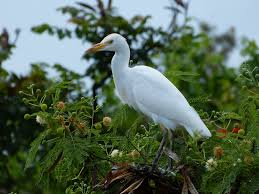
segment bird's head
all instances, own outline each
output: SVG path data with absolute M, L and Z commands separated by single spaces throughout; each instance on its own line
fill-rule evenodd
M 119 34 L 114 33 L 106 36 L 101 42 L 94 45 L 85 52 L 90 53 L 94 53 L 100 51 L 111 51 L 115 52 L 125 45 L 125 42 L 127 45 L 126 39 L 122 36 Z

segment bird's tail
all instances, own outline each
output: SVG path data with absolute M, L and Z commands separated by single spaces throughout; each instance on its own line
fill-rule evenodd
M 184 126 L 188 132 L 192 137 L 196 134 L 199 134 L 204 137 L 207 138 L 211 137 L 211 133 L 204 123 L 201 119 L 197 112 L 191 107 L 192 111 L 192 115 L 196 115 L 195 116 L 191 118 L 193 119 L 189 121 L 188 124 L 184 124 Z

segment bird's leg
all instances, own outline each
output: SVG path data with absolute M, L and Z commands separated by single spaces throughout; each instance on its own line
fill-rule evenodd
M 170 129 L 169 132 L 169 140 L 170 144 L 169 145 L 169 149 L 172 150 L 173 146 L 173 133 Z M 172 158 L 168 157 L 168 170 L 172 170 L 172 162 L 173 162 Z
M 163 126 L 159 126 L 162 128 L 163 132 L 163 137 L 158 150 L 156 154 L 155 159 L 153 161 L 152 166 L 152 170 L 153 170 L 155 169 L 160 158 L 162 154 L 163 148 L 166 142 L 167 134 L 167 128 L 166 130 Z

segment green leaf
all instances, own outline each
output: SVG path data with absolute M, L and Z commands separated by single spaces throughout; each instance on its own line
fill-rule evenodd
M 38 151 L 40 145 L 46 136 L 47 134 L 47 132 L 46 131 L 42 132 L 31 144 L 31 147 L 28 155 L 27 158 L 25 165 L 25 170 L 31 166 L 32 165 Z

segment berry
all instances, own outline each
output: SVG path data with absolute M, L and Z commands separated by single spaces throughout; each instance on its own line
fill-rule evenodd
M 30 114 L 25 114 L 24 117 L 25 120 L 29 120 L 31 118 Z
M 45 104 L 41 104 L 41 108 L 44 112 L 47 108 L 47 105 Z

